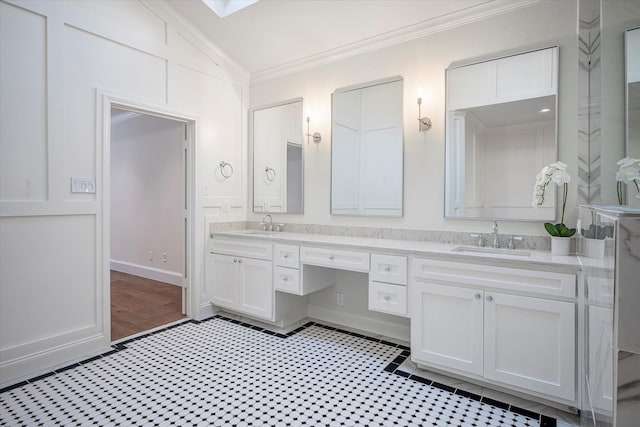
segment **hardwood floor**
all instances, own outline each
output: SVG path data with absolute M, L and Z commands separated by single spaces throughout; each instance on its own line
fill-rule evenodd
M 182 303 L 182 288 L 172 285 L 116 271 L 111 271 L 111 337 L 112 341 L 154 328 L 186 317 L 181 313 Z

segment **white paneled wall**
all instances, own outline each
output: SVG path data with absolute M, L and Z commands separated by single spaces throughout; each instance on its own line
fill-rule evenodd
M 323 135 L 322 143 L 305 147 L 305 212 L 303 216 L 274 217 L 274 221 L 351 226 L 387 227 L 432 230 L 478 231 L 491 232 L 491 221 L 451 220 L 444 218 L 445 134 L 445 70 L 452 65 L 499 57 L 508 52 L 515 53 L 537 48 L 559 46 L 559 104 L 558 155 L 569 167 L 572 174 L 576 173 L 577 159 L 575 142 L 577 131 L 577 43 L 574 24 L 577 10 L 577 1 L 539 2 L 518 10 L 435 32 L 415 39 L 273 79 L 251 82 L 251 105 L 258 106 L 296 97 L 304 98 L 303 110 L 312 109 L 311 128 Z M 336 89 L 397 75 L 403 76 L 404 197 L 402 218 L 384 218 L 342 217 L 330 215 L 331 181 L 331 95 Z M 545 231 L 539 222 L 504 222 L 500 227 L 500 232 L 539 235 Z M 416 118 L 418 113 L 417 96 L 420 87 L 423 91 L 421 114 L 432 119 L 433 127 L 425 132 L 419 132 Z M 568 200 L 568 224 L 575 223 L 575 186 Z M 530 205 L 531 194 L 528 189 L 520 198 Z M 480 98 L 487 87 L 480 87 L 475 88 Z M 251 220 L 259 220 L 259 214 L 248 213 Z M 536 172 L 528 178 L 533 189 Z
M 193 240 L 191 245 L 189 314 L 198 318 L 208 299 L 202 294 L 204 277 L 203 254 L 208 222 L 244 220 L 246 213 L 246 114 L 248 75 L 171 11 L 164 3 L 148 1 L 0 1 L 0 227 L 0 385 L 9 384 L 60 364 L 102 351 L 110 344 L 108 260 L 109 236 L 109 169 L 108 112 L 102 110 L 113 98 L 118 103 L 195 121 L 190 158 L 194 160 L 189 171 L 193 209 L 190 213 Z M 96 178 L 96 193 L 71 193 L 70 177 Z M 233 164 L 234 175 L 225 181 L 215 173 L 220 159 Z

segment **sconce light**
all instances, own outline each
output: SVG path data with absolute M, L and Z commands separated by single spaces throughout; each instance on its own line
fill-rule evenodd
M 316 143 L 316 144 L 321 142 L 321 134 L 318 132 L 313 132 L 315 133 L 311 134 L 309 129 L 310 127 L 310 117 L 308 116 L 306 117 L 307 127 L 307 134 L 306 132 L 307 140 L 308 145 L 309 143 L 309 138 L 312 138 L 314 143 Z
M 418 107 L 418 111 L 419 131 L 421 132 L 426 131 L 430 129 L 432 125 L 430 118 L 421 116 L 421 109 L 422 97 L 418 96 L 417 101 Z

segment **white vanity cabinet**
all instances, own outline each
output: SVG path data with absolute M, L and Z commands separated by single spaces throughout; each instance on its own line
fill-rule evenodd
M 212 272 L 212 301 L 214 305 L 267 320 L 273 320 L 274 313 L 273 304 L 272 259 L 272 244 L 235 239 L 214 239 L 207 262 L 210 263 L 208 271 Z
M 371 254 L 370 259 L 370 266 L 368 292 L 368 308 L 371 310 L 408 317 L 407 298 L 407 258 L 403 256 L 399 256 L 375 254 Z
M 576 275 L 570 274 L 412 258 L 410 271 L 411 349 L 413 361 L 421 365 L 477 377 L 482 380 L 567 403 L 576 401 Z

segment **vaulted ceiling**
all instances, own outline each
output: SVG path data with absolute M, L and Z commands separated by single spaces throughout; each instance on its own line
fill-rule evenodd
M 540 0 L 263 0 L 221 19 L 200 0 L 168 0 L 169 4 L 250 74 L 254 78 L 286 72 L 298 68 L 329 61 L 424 35 L 470 21 L 524 6 Z

